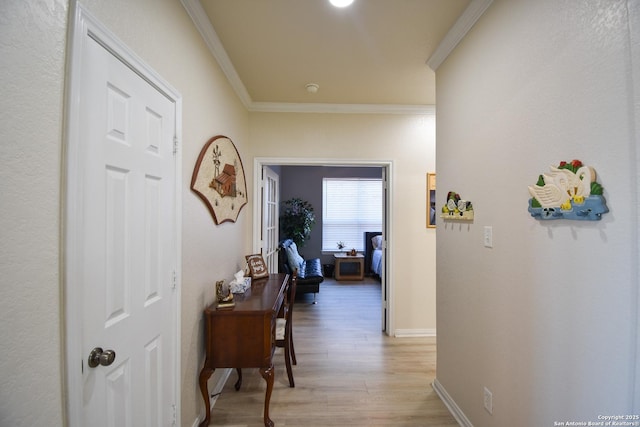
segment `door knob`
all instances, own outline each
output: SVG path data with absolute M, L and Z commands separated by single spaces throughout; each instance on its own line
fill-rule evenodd
M 116 354 L 114 350 L 109 350 L 103 351 L 103 349 L 99 347 L 95 347 L 90 353 L 88 359 L 88 363 L 89 367 L 94 368 L 100 365 L 104 366 L 108 366 L 112 364 L 116 358 Z

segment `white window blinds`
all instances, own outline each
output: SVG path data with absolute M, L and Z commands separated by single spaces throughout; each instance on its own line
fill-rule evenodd
M 349 250 L 354 248 L 359 251 L 364 251 L 364 231 L 382 231 L 383 208 L 382 203 L 382 179 L 361 179 L 323 178 L 323 185 L 322 251 L 338 251 L 337 243 L 341 241 L 345 244 L 344 250 Z

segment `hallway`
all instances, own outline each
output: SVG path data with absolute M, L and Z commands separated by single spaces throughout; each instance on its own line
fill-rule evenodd
M 363 282 L 337 282 L 328 278 L 323 282 L 315 306 L 312 295 L 300 295 L 294 307 L 294 341 L 298 364 L 294 367 L 295 388 L 289 388 L 281 349 L 277 349 L 274 359 L 275 371 L 275 382 L 269 414 L 277 426 L 428 426 L 453 427 L 458 425 L 431 387 L 435 374 L 435 338 L 392 338 L 380 333 L 380 283 L 367 277 Z M 212 412 L 211 426 L 262 426 L 262 411 L 265 383 L 256 369 L 244 371 L 242 388 L 238 393 L 232 388 L 236 378 L 235 371 L 231 374 Z

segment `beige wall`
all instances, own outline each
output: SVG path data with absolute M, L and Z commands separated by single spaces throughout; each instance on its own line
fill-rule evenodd
M 2 243 L 0 255 L 0 340 L 2 347 L 0 362 L 0 426 L 61 425 L 63 416 L 61 358 L 59 244 L 59 215 L 63 77 L 67 5 L 65 0 L 43 2 L 0 1 L 0 78 L 2 82 L 0 101 L 0 144 L 2 152 L 0 159 L 0 232 Z
M 203 334 L 202 309 L 213 301 L 215 280 L 231 280 L 235 272 L 244 265 L 245 246 L 251 222 L 251 205 L 244 206 L 236 223 L 226 223 L 216 226 L 204 204 L 189 188 L 193 169 L 201 148 L 210 137 L 223 134 L 231 138 L 245 163 L 248 155 L 248 114 L 235 95 L 180 2 L 173 0 L 118 0 L 86 0 L 87 8 L 174 87 L 183 96 L 183 164 L 182 291 L 181 343 L 182 353 L 181 392 L 182 425 L 189 426 L 204 411 L 196 381 L 203 362 Z
M 196 380 L 203 360 L 201 311 L 213 298 L 213 281 L 231 277 L 251 249 L 252 217 L 251 196 L 235 224 L 226 223 L 216 227 L 204 205 L 189 189 L 192 170 L 202 145 L 213 135 L 225 134 L 234 141 L 243 160 L 248 186 L 253 182 L 253 156 L 337 157 L 343 159 L 371 158 L 394 161 L 394 207 L 393 230 L 396 327 L 412 331 L 435 328 L 435 231 L 425 229 L 425 172 L 434 170 L 434 117 L 411 116 L 251 114 L 251 121 L 178 0 L 85 0 L 82 4 L 183 96 L 182 257 L 182 360 L 181 385 L 182 425 L 191 426 L 203 410 Z M 0 320 L 4 356 L 0 360 L 3 385 L 0 389 L 0 426 L 64 425 L 64 372 L 62 281 L 61 199 L 61 170 L 63 147 L 64 65 L 69 4 L 66 0 L 0 2 L 2 66 L 0 72 L 3 84 L 2 109 L 2 201 L 0 205 L 3 246 L 1 255 Z
M 633 393 L 636 360 L 638 293 L 637 200 L 638 56 L 633 57 L 630 43 L 638 43 L 638 2 L 630 0 L 576 1 L 541 0 L 531 1 L 496 0 L 437 72 L 438 113 L 437 124 L 438 190 L 454 190 L 473 202 L 476 217 L 472 225 L 437 225 L 438 380 L 474 426 L 546 426 L 568 421 L 598 421 L 598 415 L 633 413 L 638 410 L 640 397 Z M 577 158 L 596 168 L 610 211 L 600 222 L 557 221 L 539 222 L 528 216 L 528 189 L 551 164 Z M 483 411 L 483 389 L 486 385 L 493 393 L 494 415 Z M 493 226 L 494 249 L 483 248 L 483 226 Z M 628 11 L 637 18 L 630 23 Z
M 3 124 L 0 128 L 3 136 L 1 217 L 3 233 L 1 304 L 0 317 L 4 355 L 0 360 L 3 383 L 0 401 L 0 426 L 63 425 L 62 374 L 63 357 L 61 292 L 60 211 L 64 67 L 68 3 L 61 1 L 1 2 L 2 37 Z M 213 299 L 214 281 L 223 278 L 230 279 L 242 262 L 251 222 L 251 207 L 245 207 L 236 223 L 216 226 L 202 202 L 189 189 L 191 174 L 200 150 L 210 136 L 225 134 L 235 142 L 242 158 L 247 158 L 248 114 L 234 94 L 179 1 L 167 0 L 86 0 L 85 7 L 183 96 L 183 166 L 182 189 L 183 193 L 182 352 L 182 424 L 191 425 L 203 409 L 197 386 L 197 376 L 202 363 L 202 308 Z
M 393 329 L 408 333 L 422 333 L 435 330 L 435 230 L 426 228 L 426 172 L 435 170 L 435 118 L 428 115 L 311 114 L 252 113 L 250 118 L 251 142 L 251 155 L 256 157 L 378 160 L 393 161 L 391 233 L 390 237 L 392 272 L 389 282 L 393 289 Z

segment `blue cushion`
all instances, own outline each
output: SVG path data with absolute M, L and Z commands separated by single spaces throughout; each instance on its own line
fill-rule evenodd
M 292 271 L 296 269 L 301 270 L 301 267 L 304 262 L 304 260 L 298 253 L 296 244 L 292 242 L 290 245 L 285 248 L 287 256 L 288 264 Z
M 285 239 L 280 244 L 280 250 L 278 255 L 279 263 L 279 272 L 292 274 L 294 268 L 298 267 L 298 277 L 296 294 L 302 294 L 311 292 L 315 293 L 319 292 L 319 284 L 324 280 L 321 263 L 319 258 L 304 259 L 297 251 L 297 246 L 293 243 L 292 239 Z M 292 260 L 289 259 L 289 254 L 292 254 Z M 293 245 L 293 250 L 289 250 L 291 245 Z

